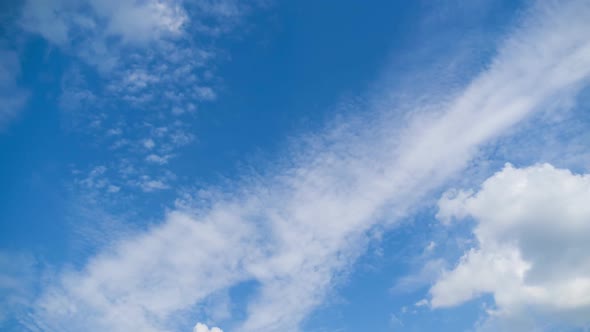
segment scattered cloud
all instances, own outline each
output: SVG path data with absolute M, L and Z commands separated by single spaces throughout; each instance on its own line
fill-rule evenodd
M 155 154 L 151 154 L 146 157 L 146 161 L 151 163 L 155 163 L 161 165 L 167 164 L 169 159 L 171 157 L 170 155 L 160 156 Z
M 102 189 L 108 186 L 109 184 L 108 180 L 104 176 L 107 169 L 106 167 L 101 165 L 95 167 L 89 172 L 87 176 L 77 181 L 80 185 L 90 189 Z M 78 174 L 81 172 L 77 172 Z
M 93 146 L 110 146 L 113 154 L 109 160 L 96 160 L 93 165 L 76 166 L 89 172 L 99 164 L 115 170 L 124 158 L 127 163 L 134 163 L 138 176 L 147 176 L 152 179 L 165 177 L 169 167 L 170 157 L 182 147 L 194 141 L 193 124 L 196 107 L 201 103 L 217 100 L 216 85 L 220 82 L 215 73 L 216 64 L 220 59 L 217 41 L 236 27 L 251 5 L 233 0 L 162 1 L 158 0 L 137 1 L 133 0 L 56 0 L 52 1 L 26 0 L 22 5 L 17 24 L 22 30 L 46 40 L 49 47 L 64 55 L 66 70 L 62 77 L 59 104 L 64 116 L 77 136 L 91 141 Z M 170 186 L 159 180 L 146 181 L 136 178 L 133 182 L 118 178 L 116 172 L 110 172 L 110 182 L 127 191 L 151 192 Z M 12 117 L 14 108 L 6 101 L 7 112 L 3 111 L 0 119 Z M 9 96 L 15 101 L 18 95 L 11 92 Z
M 427 299 L 422 299 L 415 303 L 415 306 L 418 307 L 427 306 L 429 302 L 428 301 Z
M 155 144 L 156 143 L 152 140 L 154 139 L 145 139 L 143 142 L 144 147 L 150 150 L 154 148 Z
M 107 131 L 107 135 L 112 136 L 118 136 L 122 134 L 122 130 L 119 128 L 112 128 Z
M 119 192 L 120 188 L 119 186 L 111 185 L 109 185 L 107 189 L 108 192 L 113 193 Z
M 139 185 L 141 189 L 145 192 L 151 192 L 159 190 L 162 190 L 170 188 L 166 183 L 161 180 L 153 180 L 146 176 L 144 176 L 142 181 Z
M 436 247 L 436 242 L 432 241 L 430 241 L 424 250 L 425 253 L 429 253 L 433 251 Z
M 214 91 L 209 87 L 198 87 L 194 89 L 197 96 L 200 100 L 207 101 L 212 101 L 216 99 L 216 95 Z

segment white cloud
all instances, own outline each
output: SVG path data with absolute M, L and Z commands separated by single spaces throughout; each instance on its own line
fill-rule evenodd
M 438 203 L 446 217 L 455 218 L 473 217 L 477 223 L 474 232 L 479 247 L 467 251 L 456 267 L 441 276 L 431 290 L 432 297 L 431 304 L 435 307 L 444 307 L 457 305 L 483 294 L 492 294 L 498 308 L 494 315 L 512 317 L 522 315 L 530 318 L 533 312 L 541 313 L 544 320 L 554 319 L 567 322 L 575 326 L 587 326 L 590 322 L 590 248 L 590 175 L 576 175 L 567 170 L 557 169 L 548 164 L 519 169 L 509 165 L 485 181 L 477 192 L 453 197 L 447 195 Z
M 81 179 L 77 180 L 77 182 L 85 187 L 90 189 L 94 188 L 99 189 L 103 188 L 109 185 L 108 179 L 105 177 L 105 173 L 107 170 L 106 166 L 97 166 L 90 170 L 87 176 Z
M 153 331 L 170 330 L 176 325 L 174 314 L 194 307 L 212 294 L 247 280 L 256 280 L 260 285 L 257 295 L 248 305 L 246 319 L 235 331 L 296 332 L 301 321 L 324 300 L 339 274 L 343 273 L 361 252 L 367 240 L 365 234 L 383 221 L 393 222 L 421 198 L 463 168 L 478 147 L 526 117 L 557 94 L 573 92 L 590 75 L 590 42 L 587 37 L 589 12 L 587 3 L 573 1 L 549 8 L 537 7 L 530 19 L 505 42 L 493 63 L 453 100 L 434 114 L 412 116 L 409 124 L 381 117 L 336 125 L 325 133 L 315 137 L 273 172 L 262 177 L 253 177 L 233 187 L 231 193 L 214 195 L 192 207 L 169 212 L 162 224 L 122 241 L 89 260 L 85 268 L 75 272 L 65 273 L 57 283 L 50 285 L 39 299 L 29 320 L 43 327 L 44 331 Z M 518 262 L 518 257 L 509 256 L 509 263 Z
M 69 29 L 68 24 L 63 16 L 63 11 L 62 7 L 65 6 L 66 1 L 48 1 L 34 0 L 25 2 L 23 10 L 22 24 L 25 29 L 40 34 L 49 41 L 59 45 L 65 45 L 69 40 Z
M 148 162 L 157 164 L 162 165 L 167 164 L 170 157 L 169 155 L 161 156 L 155 154 L 151 154 L 146 157 L 146 161 Z
M 212 327 L 210 330 L 207 326 L 207 325 L 201 323 L 197 323 L 194 328 L 193 331 L 194 332 L 222 332 L 224 331 L 217 327 Z
M 147 73 L 145 70 L 133 70 L 126 73 L 123 78 L 123 85 L 128 89 L 133 92 L 143 89 L 149 86 L 149 85 L 157 83 L 159 80 L 159 78 L 152 74 Z
M 139 183 L 139 185 L 144 192 L 152 192 L 157 190 L 161 190 L 171 188 L 164 181 L 160 180 L 154 180 L 147 178 L 146 178 Z
M 427 306 L 429 302 L 428 301 L 427 299 L 422 299 L 415 303 L 415 306 L 418 307 Z
M 122 130 L 119 128 L 112 128 L 107 131 L 107 135 L 112 136 L 118 136 L 122 134 Z
M 145 42 L 159 37 L 164 34 L 171 34 L 173 35 L 182 33 L 182 27 L 186 24 L 188 17 L 185 11 L 181 6 L 179 1 L 165 1 L 155 0 L 138 2 L 130 0 L 103 0 L 99 1 L 90 1 L 96 12 L 101 17 L 108 18 L 106 33 L 115 36 L 121 36 L 125 41 L 132 42 Z
M 145 139 L 143 142 L 144 147 L 148 149 L 151 149 L 155 147 L 155 142 L 151 139 Z
M 177 129 L 169 135 L 170 143 L 175 146 L 182 146 L 188 144 L 194 140 L 194 135 L 188 133 L 181 129 Z
M 118 186 L 113 185 L 109 185 L 108 188 L 108 192 L 113 193 L 115 193 L 120 191 L 120 187 Z
M 430 241 L 424 250 L 425 253 L 428 253 L 433 251 L 436 247 L 436 242 L 432 241 Z
M 74 39 L 87 34 L 91 34 L 93 38 L 105 39 L 109 37 L 117 37 L 128 43 L 143 43 L 151 41 L 167 34 L 179 34 L 188 19 L 184 9 L 175 1 L 167 1 L 151 0 L 147 1 L 119 0 L 89 0 L 81 2 L 66 0 L 43 1 L 39 0 L 27 0 L 22 11 L 21 25 L 27 30 L 41 35 L 51 42 L 61 46 L 66 46 Z
M 185 111 L 183 108 L 177 107 L 173 107 L 172 110 L 172 114 L 175 115 L 181 115 L 186 112 Z
M 208 101 L 212 101 L 216 99 L 216 94 L 211 87 L 195 87 L 195 92 L 199 100 Z

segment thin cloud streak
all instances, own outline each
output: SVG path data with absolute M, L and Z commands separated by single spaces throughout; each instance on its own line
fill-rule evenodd
M 313 139 L 305 151 L 295 153 L 290 166 L 283 166 L 264 178 L 256 178 L 221 197 L 214 195 L 199 207 L 192 208 L 185 206 L 169 212 L 164 223 L 124 241 L 91 259 L 83 270 L 65 273 L 39 296 L 31 316 L 24 321 L 33 331 L 172 331 L 178 329 L 177 314 L 202 302 L 216 292 L 249 280 L 255 280 L 261 285 L 256 298 L 247 306 L 248 318 L 237 327 L 236 331 L 297 331 L 302 320 L 322 302 L 335 281 L 363 251 L 370 229 L 396 220 L 417 202 L 463 168 L 478 148 L 545 105 L 555 95 L 575 93 L 590 75 L 590 42 L 584 33 L 590 29 L 590 6 L 581 0 L 551 5 L 541 4 L 530 11 L 522 26 L 506 40 L 492 64 L 474 80 L 459 96 L 440 111 L 411 117 L 406 126 L 375 118 L 372 126 L 344 123 Z M 430 105 L 416 105 L 423 110 Z

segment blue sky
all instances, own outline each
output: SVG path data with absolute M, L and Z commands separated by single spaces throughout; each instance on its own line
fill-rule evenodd
M 411 331 L 587 331 L 590 327 L 590 207 L 590 127 L 588 82 L 590 77 L 590 7 L 586 1 L 438 1 L 110 0 L 26 0 L 0 4 L 0 329 L 8 331 L 284 332 Z

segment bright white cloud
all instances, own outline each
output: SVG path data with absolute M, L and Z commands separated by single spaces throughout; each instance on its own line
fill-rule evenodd
M 346 270 L 364 248 L 367 233 L 381 221 L 393 222 L 422 197 L 462 169 L 478 147 L 526 117 L 556 95 L 574 92 L 590 74 L 589 5 L 583 1 L 572 1 L 548 8 L 542 4 L 533 11 L 527 21 L 507 39 L 493 63 L 453 100 L 434 114 L 411 116 L 408 124 L 381 118 L 338 124 L 294 154 L 287 163 L 261 178 L 251 177 L 225 195 L 210 194 L 208 199 L 196 198 L 198 205 L 169 212 L 163 223 L 117 244 L 90 260 L 83 270 L 63 274 L 57 282 L 50 285 L 38 300 L 29 322 L 45 331 L 164 331 L 173 329 L 176 323 L 175 313 L 192 308 L 216 292 L 225 290 L 243 281 L 254 280 L 260 284 L 258 295 L 248 304 L 248 318 L 235 330 L 247 332 L 297 331 L 300 323 L 324 298 L 339 274 Z M 519 257 L 508 256 L 509 261 L 501 266 L 519 263 Z M 417 105 L 421 110 L 429 106 Z
M 477 223 L 474 232 L 479 246 L 467 252 L 455 268 L 442 275 L 431 290 L 433 307 L 444 307 L 457 305 L 483 294 L 493 294 L 498 310 L 494 315 L 505 316 L 532 316 L 531 310 L 542 314 L 546 320 L 550 314 L 556 320 L 565 320 L 573 325 L 586 326 L 590 323 L 590 249 L 590 175 L 576 175 L 567 170 L 557 169 L 548 164 L 519 169 L 509 165 L 485 181 L 476 193 L 453 193 L 445 195 L 439 202 L 441 217 L 461 219 L 468 216 L 474 218 Z
M 193 331 L 194 332 L 222 332 L 224 331 L 217 327 L 212 327 L 210 330 L 207 325 L 201 323 L 197 323 L 194 328 Z

